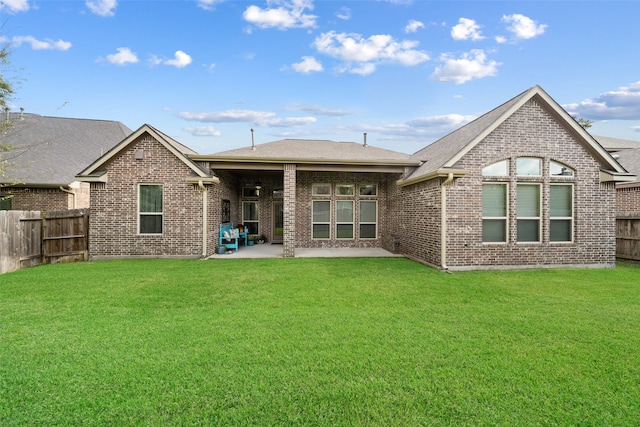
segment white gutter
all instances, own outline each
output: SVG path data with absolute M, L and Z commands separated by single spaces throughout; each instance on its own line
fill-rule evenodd
M 446 252 L 447 247 L 446 243 L 447 233 L 446 220 L 447 222 L 446 211 L 446 186 L 452 182 L 454 178 L 454 173 L 451 171 L 445 181 L 441 185 L 441 266 L 444 270 L 448 269 L 447 265 Z
M 73 197 L 73 209 L 76 209 L 77 207 L 77 196 L 75 192 L 71 190 L 65 189 L 64 187 L 60 186 L 59 189 L 64 192 L 72 195 Z
M 202 201 L 203 205 L 202 218 L 202 256 L 203 258 L 207 256 L 207 222 L 208 218 L 207 205 L 207 190 L 204 185 L 202 180 L 198 180 L 198 185 L 202 192 Z

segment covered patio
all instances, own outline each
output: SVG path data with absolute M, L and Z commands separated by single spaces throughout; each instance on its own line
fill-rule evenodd
M 358 257 L 374 258 L 375 257 L 402 257 L 403 255 L 390 252 L 380 248 L 297 248 L 295 251 L 295 258 L 335 258 Z M 251 246 L 240 246 L 239 250 L 226 253 L 222 255 L 216 254 L 209 256 L 208 259 L 231 259 L 272 258 L 284 258 L 283 244 L 267 244 L 258 244 Z

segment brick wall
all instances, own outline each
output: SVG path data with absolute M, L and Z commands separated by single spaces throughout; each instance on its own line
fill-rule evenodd
M 148 134 L 144 134 L 105 166 L 108 171 L 108 183 L 91 183 L 90 256 L 96 258 L 131 256 L 146 256 L 199 257 L 202 252 L 202 193 L 197 185 L 185 183 L 185 179 L 193 173 L 188 167 Z M 163 233 L 156 235 L 139 235 L 138 230 L 138 187 L 139 183 L 163 185 L 164 218 Z M 212 213 L 211 221 L 215 220 L 215 194 L 210 194 L 209 200 Z M 142 150 L 145 154 L 143 159 L 135 159 L 136 150 Z M 213 251 L 213 234 L 208 240 L 209 252 Z M 209 192 L 215 193 L 210 187 Z
M 640 184 L 636 184 L 634 185 L 626 185 L 617 189 L 617 217 L 640 217 Z
M 64 192 L 58 188 L 33 188 L 11 187 L 6 187 L 1 189 L 3 194 L 7 194 L 12 195 L 11 204 L 11 209 L 16 210 L 28 210 L 51 211 L 73 209 L 73 195 Z M 86 208 L 88 205 L 77 206 L 80 208 Z M 81 204 L 84 199 L 77 201 Z M 80 190 L 76 188 L 74 191 Z
M 448 189 L 447 212 L 447 260 L 449 268 L 481 268 L 495 266 L 590 265 L 597 266 L 613 266 L 615 262 L 615 216 L 616 196 L 613 184 L 600 184 L 599 179 L 599 165 L 590 155 L 552 116 L 532 99 L 475 147 L 455 167 L 470 171 L 465 177 L 456 179 Z M 563 179 L 574 184 L 574 241 L 570 243 L 549 242 L 549 184 L 562 178 L 550 178 L 548 172 L 541 178 L 530 179 L 543 184 L 542 217 L 542 243 L 516 243 L 516 184 L 523 181 L 515 178 L 515 158 L 523 156 L 539 157 L 543 159 L 543 173 L 548 170 L 549 161 L 554 160 L 566 164 L 575 170 L 575 177 Z M 508 180 L 510 208 L 508 243 L 504 244 L 482 244 L 482 206 L 481 187 L 483 180 L 481 172 L 483 166 L 509 158 L 512 173 Z

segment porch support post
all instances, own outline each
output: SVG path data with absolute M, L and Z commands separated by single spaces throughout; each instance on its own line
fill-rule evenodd
M 296 164 L 284 164 L 283 185 L 283 245 L 283 257 L 287 258 L 291 258 L 295 256 L 296 226 L 296 217 L 295 213 L 296 201 Z

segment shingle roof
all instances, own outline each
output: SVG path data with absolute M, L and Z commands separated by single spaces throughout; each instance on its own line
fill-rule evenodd
M 360 162 L 385 163 L 410 162 L 410 155 L 359 143 L 324 140 L 283 139 L 267 143 L 255 145 L 255 150 L 251 146 L 216 153 L 200 157 L 211 159 L 218 159 L 261 160 L 265 159 L 283 161 L 335 162 L 339 163 Z
M 636 181 L 638 180 L 638 176 L 640 176 L 640 148 L 636 148 L 632 149 L 628 149 L 619 151 L 615 154 L 619 163 L 629 172 L 636 175 Z
M 115 121 L 54 117 L 26 113 L 21 115 L 12 113 L 9 120 L 14 124 L 0 137 L 2 143 L 11 145 L 12 150 L 1 155 L 10 163 L 5 166 L 4 176 L 0 178 L 0 182 L 7 184 L 17 184 L 41 186 L 56 186 L 67 185 L 75 181 L 75 174 L 106 152 L 131 133 L 130 129 L 120 122 Z
M 603 169 L 611 171 L 615 175 L 623 175 L 627 173 L 594 138 L 587 132 L 554 100 L 541 88 L 541 87 L 536 85 L 501 105 L 412 155 L 413 160 L 418 160 L 425 162 L 401 182 L 405 185 L 427 179 L 444 171 L 453 170 L 456 162 L 529 100 L 535 97 L 538 101 L 546 105 L 559 121 L 563 121 L 566 125 L 579 139 L 601 165 Z
M 640 141 L 623 139 L 605 136 L 593 136 L 608 152 L 616 152 L 629 149 L 640 148 Z

